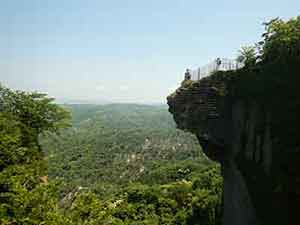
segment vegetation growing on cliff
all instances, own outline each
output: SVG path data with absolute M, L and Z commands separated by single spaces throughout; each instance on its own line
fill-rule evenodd
M 233 71 L 217 71 L 207 78 L 202 79 L 206 81 L 220 81 L 235 87 L 234 94 L 246 98 L 250 96 L 254 96 L 264 100 L 269 99 L 278 89 L 277 93 L 287 85 L 291 85 L 294 90 L 295 83 L 289 79 L 296 79 L 300 76 L 296 75 L 298 71 L 297 65 L 300 55 L 300 16 L 298 16 L 286 21 L 278 18 L 271 20 L 268 22 L 264 23 L 265 31 L 262 35 L 262 40 L 258 41 L 254 46 L 248 46 L 242 47 L 239 51 L 238 61 L 246 63 L 243 68 Z M 193 88 L 199 86 L 195 81 L 186 80 L 182 82 L 181 87 L 188 88 Z M 270 91 L 266 91 L 265 87 L 271 90 Z
M 298 92 L 298 88 L 300 80 L 299 73 L 300 51 L 300 16 L 286 21 L 279 19 L 275 19 L 265 24 L 265 32 L 262 36 L 263 39 L 257 45 L 257 62 L 253 65 L 249 66 L 237 71 L 225 73 L 230 82 L 227 82 L 230 94 L 246 99 L 256 99 L 257 104 L 264 104 L 267 110 L 271 112 L 273 118 L 281 118 L 272 120 L 273 135 L 282 137 L 281 141 L 287 146 L 295 146 L 295 140 L 298 140 L 298 133 L 297 128 L 300 124 L 297 124 L 297 116 L 300 112 L 298 101 L 299 97 Z M 293 123 L 293 126 L 288 125 Z
M 257 43 L 255 48 L 251 47 L 241 49 L 241 60 L 246 60 L 247 62 L 243 68 L 233 71 L 217 71 L 210 76 L 196 82 L 189 82 L 187 85 L 183 82 L 182 86 L 177 90 L 178 93 L 185 88 L 192 90 L 197 90 L 201 82 L 210 84 L 214 88 L 216 94 L 223 98 L 225 95 L 246 100 L 249 99 L 255 99 L 256 104 L 263 104 L 266 109 L 271 112 L 274 118 L 281 118 L 281 120 L 272 120 L 274 133 L 283 138 L 286 145 L 293 145 L 298 136 L 297 128 L 300 124 L 288 125 L 283 129 L 282 124 L 288 124 L 295 123 L 297 116 L 300 114 L 298 100 L 298 88 L 300 81 L 299 71 L 300 53 L 300 18 L 299 16 L 286 21 L 277 18 L 265 23 L 265 31 L 262 35 L 262 40 Z M 176 98 L 176 92 L 169 96 L 169 100 Z
M 286 21 L 279 19 L 275 19 L 265 24 L 265 32 L 255 48 L 244 49 L 241 53 L 245 55 L 241 60 L 249 59 L 243 68 L 233 71 L 217 71 L 211 75 L 184 87 L 180 87 L 177 91 L 168 97 L 169 109 L 178 125 L 178 127 L 197 134 L 200 140 L 206 148 L 204 150 L 209 157 L 218 161 L 228 160 L 226 154 L 230 155 L 230 159 L 236 163 L 246 182 L 258 217 L 262 224 L 291 224 L 292 220 L 298 220 L 298 213 L 296 209 L 300 203 L 299 189 L 299 162 L 300 158 L 299 149 L 299 143 L 300 137 L 298 129 L 300 124 L 299 90 L 300 78 L 299 74 L 300 56 L 300 16 Z M 231 157 L 232 149 L 236 150 L 237 154 Z M 210 117 L 212 113 L 216 117 Z

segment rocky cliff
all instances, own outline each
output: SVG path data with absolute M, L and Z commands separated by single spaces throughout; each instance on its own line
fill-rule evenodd
M 299 154 L 300 144 L 300 134 L 298 130 L 300 123 L 300 95 L 298 91 L 299 81 L 299 69 L 300 61 L 298 57 L 288 61 L 272 62 L 252 67 L 246 67 L 237 71 L 218 72 L 199 81 L 185 80 L 177 90 L 167 98 L 170 112 L 173 116 L 178 128 L 194 133 L 197 137 L 204 152 L 209 158 L 220 163 L 222 167 L 222 175 L 224 179 L 224 198 L 223 225 L 254 225 L 258 224 L 271 225 L 298 224 L 293 222 L 297 217 L 300 200 L 300 158 Z

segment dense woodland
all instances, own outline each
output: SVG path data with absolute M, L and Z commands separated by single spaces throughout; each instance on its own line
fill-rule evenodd
M 103 190 L 109 191 L 110 189 L 105 188 L 105 184 L 110 185 L 114 184 L 119 185 L 125 184 L 129 182 L 167 183 L 177 176 L 170 171 L 176 172 L 180 167 L 183 171 L 189 171 L 188 167 L 198 170 L 211 164 L 201 152 L 200 148 L 195 139 L 189 134 L 176 130 L 175 125 L 165 106 L 119 105 L 106 105 L 102 106 L 88 105 L 68 105 L 64 106 L 72 112 L 73 118 L 73 127 L 64 131 L 59 135 L 47 134 L 40 140 L 48 158 L 49 166 L 49 176 L 53 178 L 58 177 L 62 177 L 67 181 L 77 185 L 87 186 L 92 187 L 97 186 L 98 191 L 101 185 Z

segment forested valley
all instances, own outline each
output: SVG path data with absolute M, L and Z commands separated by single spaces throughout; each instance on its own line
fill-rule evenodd
M 0 96 L 1 107 L 0 132 L 0 217 L 1 224 L 141 224 L 204 224 L 211 225 L 220 224 L 222 199 L 222 183 L 219 166 L 211 161 L 202 153 L 195 137 L 188 133 L 176 129 L 175 124 L 165 105 L 156 106 L 129 104 L 96 105 L 74 104 L 58 105 L 45 95 L 11 90 L 1 85 Z

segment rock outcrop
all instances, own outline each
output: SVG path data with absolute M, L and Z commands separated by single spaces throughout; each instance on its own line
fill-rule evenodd
M 300 196 L 300 159 L 299 154 L 300 136 L 297 130 L 300 120 L 299 100 L 300 94 L 296 93 L 297 89 L 296 81 L 299 85 L 299 78 L 291 72 L 298 69 L 297 64 L 292 64 L 288 67 L 280 66 L 274 72 L 272 64 L 259 71 L 253 71 L 246 68 L 236 71 L 218 72 L 199 81 L 184 84 L 168 97 L 169 110 L 173 116 L 178 128 L 194 133 L 197 137 L 202 148 L 206 155 L 213 160 L 221 163 L 224 182 L 224 198 L 223 225 L 274 225 L 297 224 L 291 221 L 297 218 L 297 207 L 299 210 Z

